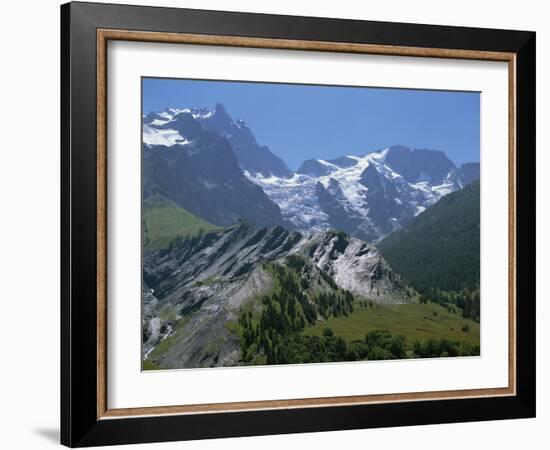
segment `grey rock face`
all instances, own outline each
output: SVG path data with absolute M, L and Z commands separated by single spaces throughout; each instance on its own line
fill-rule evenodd
M 290 177 L 292 173 L 284 161 L 271 152 L 267 146 L 260 146 L 257 142 L 254 136 L 244 121 L 240 120 L 233 120 L 228 114 L 223 106 L 218 103 L 212 113 L 198 119 L 201 124 L 205 129 L 213 131 L 226 139 L 231 146 L 242 170 L 246 171 L 253 175 L 260 174 L 265 177 L 273 175 L 280 177 Z
M 296 172 L 296 173 L 301 174 L 317 177 L 325 176 L 331 173 L 331 165 L 341 168 L 348 168 L 357 165 L 357 160 L 346 156 L 342 156 L 337 158 L 329 160 L 324 161 L 324 163 L 319 160 L 314 159 L 310 159 L 303 162 Z
M 411 149 L 401 145 L 397 145 L 389 148 L 386 158 L 386 163 L 396 172 L 402 175 L 408 182 L 413 183 L 420 181 L 430 181 L 433 185 L 441 184 L 446 175 L 455 167 L 454 163 L 447 158 L 444 152 L 440 151 L 420 149 Z
M 320 181 L 315 185 L 316 193 L 320 208 L 328 217 L 331 227 L 345 232 L 351 234 L 355 233 L 362 222 L 362 218 L 345 207 L 347 202 L 340 185 L 337 180 L 331 178 L 327 188 Z M 358 236 L 367 238 L 366 236 Z
M 380 231 L 384 234 L 391 232 L 394 228 L 392 221 L 397 223 L 404 217 L 412 215 L 407 203 L 398 200 L 400 196 L 392 179 L 384 177 L 374 166 L 370 165 L 361 173 L 360 183 L 367 188 L 366 196 L 366 201 L 369 207 L 369 216 Z
M 465 187 L 475 181 L 480 179 L 480 163 L 465 163 L 453 170 L 449 175 L 449 179 L 453 181 L 458 189 Z
M 161 327 L 162 325 L 161 320 L 155 317 L 158 306 L 158 299 L 153 295 L 153 291 L 149 288 L 145 282 L 142 282 L 142 340 L 143 343 L 142 348 L 142 355 L 144 355 L 161 339 Z
M 330 168 L 326 165 L 317 160 L 311 159 L 303 162 L 296 172 L 296 173 L 310 176 L 315 177 L 319 177 L 327 175 L 331 172 Z
M 337 158 L 326 161 L 337 166 L 341 168 L 347 168 L 352 167 L 358 164 L 358 160 L 351 158 L 347 156 L 342 156 Z
M 144 347 L 147 358 L 162 368 L 229 366 L 240 364 L 240 337 L 233 330 L 242 308 L 258 310 L 262 307 L 260 296 L 270 293 L 274 286 L 273 275 L 264 267 L 266 262 L 285 264 L 289 255 L 299 255 L 307 261 L 309 290 L 326 289 L 322 274 L 328 274 L 339 287 L 362 297 L 385 303 L 399 303 L 411 301 L 403 281 L 389 268 L 376 248 L 362 241 L 339 232 L 314 233 L 306 235 L 285 230 L 281 227 L 261 228 L 245 222 L 241 222 L 223 231 L 210 233 L 185 241 L 176 242 L 167 249 L 145 255 L 143 270 L 144 284 L 152 289 L 157 300 L 153 302 L 146 292 L 144 299 L 144 331 Z M 155 348 L 163 339 L 170 340 L 167 350 L 155 352 Z M 159 330 L 170 330 L 168 337 Z
M 309 256 L 317 268 L 321 269 L 331 275 L 338 286 L 359 296 L 369 298 L 377 302 L 397 304 L 411 302 L 410 298 L 406 294 L 406 287 L 400 276 L 394 273 L 385 261 L 380 252 L 373 246 L 359 239 L 351 237 L 341 232 L 327 232 L 313 235 L 306 239 L 302 240 L 295 251 Z

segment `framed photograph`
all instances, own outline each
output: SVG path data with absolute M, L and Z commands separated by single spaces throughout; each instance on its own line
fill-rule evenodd
M 70 447 L 535 417 L 535 33 L 531 32 L 70 2 L 61 7 L 62 98 L 62 199 L 61 441 Z

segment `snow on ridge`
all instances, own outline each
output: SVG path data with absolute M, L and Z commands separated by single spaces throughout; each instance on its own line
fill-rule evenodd
M 203 118 L 210 117 L 215 113 L 206 109 L 200 108 L 169 108 L 168 110 L 172 115 L 172 119 L 181 114 L 191 114 L 195 119 L 199 118 Z
M 172 121 L 171 120 L 171 119 L 162 120 L 160 119 L 155 119 L 148 125 L 153 126 L 161 126 L 166 124 Z
M 177 130 L 169 129 L 157 129 L 152 127 L 148 125 L 144 125 L 142 137 L 143 137 L 143 143 L 149 145 L 161 145 L 170 147 L 176 145 L 186 145 L 191 142 L 181 136 Z
M 316 192 L 317 179 L 303 174 L 295 174 L 290 178 L 280 178 L 273 175 L 265 177 L 260 174 L 252 175 L 246 170 L 245 174 L 251 181 L 260 186 L 272 201 L 279 205 L 284 219 L 286 219 L 299 229 L 313 231 L 322 231 L 329 228 L 328 215 L 321 210 L 318 203 Z
M 348 154 L 343 156 L 345 157 L 359 162 L 364 161 L 369 161 L 384 162 L 387 154 L 390 148 L 388 148 L 381 150 L 367 153 L 361 156 Z
M 170 147 L 176 145 L 186 145 L 191 142 L 185 138 L 176 130 L 169 128 L 160 128 L 165 127 L 175 120 L 182 114 L 190 114 L 194 119 L 199 120 L 210 118 L 215 114 L 215 110 L 209 110 L 205 108 L 169 108 L 156 114 L 157 117 L 150 122 L 143 124 L 143 143 L 147 145 L 161 145 Z
M 426 207 L 420 205 L 416 205 L 416 209 L 417 209 L 415 213 L 413 214 L 416 216 L 425 211 L 426 209 Z
M 246 127 L 246 122 L 244 120 L 237 118 L 237 119 L 233 121 L 233 122 L 238 129 L 242 129 Z
M 215 115 L 215 110 L 210 110 L 206 108 L 169 108 L 164 111 L 156 114 L 166 120 L 163 120 L 156 119 L 151 122 L 150 125 L 163 125 L 174 120 L 178 115 L 185 114 L 190 114 L 193 118 L 198 120 L 205 119 L 209 118 Z
M 339 168 L 338 166 L 325 160 L 321 159 L 317 159 L 317 163 L 318 162 L 323 165 L 333 170 L 338 170 Z
M 368 189 L 360 183 L 361 176 L 364 171 L 371 163 L 368 158 L 358 158 L 357 163 L 353 166 L 345 168 L 334 166 L 336 170 L 327 175 L 319 177 L 317 180 L 321 182 L 325 188 L 328 188 L 331 180 L 334 179 L 338 184 L 345 198 L 344 208 L 349 212 L 357 214 L 366 219 L 367 213 L 364 197 Z
M 366 158 L 370 158 L 376 160 L 378 160 L 382 162 L 385 162 L 385 159 L 389 150 L 389 148 L 386 148 L 386 149 L 379 151 L 370 153 L 365 156 Z
M 196 120 L 200 122 L 211 118 L 216 115 L 216 108 L 211 109 L 199 107 L 187 107 L 183 108 L 168 108 L 164 111 L 155 113 L 158 117 L 146 124 L 152 127 L 163 127 L 176 120 L 181 114 L 188 114 Z M 240 130 L 247 128 L 247 123 L 243 120 L 237 117 L 235 120 L 231 119 L 231 122 L 234 127 Z M 226 133 L 223 137 L 229 138 L 232 134 Z
M 174 115 L 174 116 L 185 112 L 186 113 L 192 111 L 188 108 L 181 109 L 175 108 L 170 108 L 166 111 L 168 111 Z
M 213 110 L 205 112 L 200 112 L 192 113 L 193 118 L 198 119 L 204 119 L 209 118 L 215 115 L 215 111 L 211 111 Z
M 454 186 L 452 183 L 445 183 L 437 186 L 433 186 L 433 190 L 439 194 L 441 196 L 443 196 L 451 193 L 455 191 Z M 459 186 L 460 189 L 463 186 Z

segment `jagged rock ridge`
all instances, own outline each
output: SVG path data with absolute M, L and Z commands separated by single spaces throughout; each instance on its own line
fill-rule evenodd
M 369 244 L 340 232 L 330 231 L 305 235 L 279 227 L 261 228 L 246 222 L 239 223 L 221 232 L 207 233 L 192 239 L 176 241 L 167 249 L 145 255 L 143 269 L 145 290 L 149 290 L 144 297 L 144 355 L 163 368 L 230 366 L 239 364 L 241 359 L 239 337 L 231 328 L 242 308 L 262 308 L 259 297 L 270 292 L 274 285 L 273 275 L 265 268 L 265 263 L 272 262 L 285 265 L 289 257 L 299 255 L 307 269 L 303 275 L 308 287 L 304 290 L 310 302 L 315 302 L 315 293 L 325 290 L 345 289 L 361 297 L 384 303 L 400 303 L 413 301 L 407 288 L 400 277 L 392 271 L 376 248 Z M 155 354 L 154 348 L 165 339 L 170 339 L 170 345 L 166 352 Z

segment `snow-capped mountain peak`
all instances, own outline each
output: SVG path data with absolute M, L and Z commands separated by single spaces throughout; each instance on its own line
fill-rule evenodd
M 395 148 L 391 147 L 361 156 L 348 155 L 332 160 L 317 159 L 305 161 L 292 177 L 285 178 L 245 173 L 252 181 L 261 186 L 268 196 L 280 207 L 284 219 L 294 227 L 303 231 L 336 228 L 370 241 L 376 241 L 400 226 L 403 221 L 420 213 L 444 195 L 461 187 L 454 164 L 446 158 L 441 158 L 440 152 L 433 152 L 435 163 L 430 159 L 429 151 L 423 151 L 420 155 L 427 168 L 421 169 L 413 181 L 407 180 L 405 176 L 396 170 L 400 162 L 395 157 Z M 399 146 L 398 151 L 410 159 L 416 157 L 415 151 Z M 439 181 L 441 166 L 451 168 L 446 177 Z M 410 179 L 415 174 L 407 173 Z
M 289 177 L 292 173 L 284 161 L 271 152 L 269 148 L 258 144 L 254 136 L 243 119 L 233 120 L 222 104 L 218 103 L 213 109 L 203 108 L 169 108 L 161 112 L 151 112 L 143 118 L 143 142 L 148 145 L 163 145 L 169 147 L 184 144 L 193 140 L 193 133 L 196 126 L 215 133 L 227 140 L 231 146 L 241 168 L 255 175 Z

